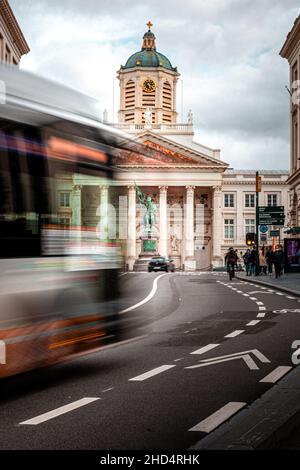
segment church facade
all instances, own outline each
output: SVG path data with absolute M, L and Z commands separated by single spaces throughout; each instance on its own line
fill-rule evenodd
M 94 181 L 80 181 L 75 178 L 60 191 L 68 194 L 69 206 L 59 205 L 58 213 L 73 225 L 97 225 L 97 207 L 101 200 L 125 200 L 126 240 L 123 247 L 127 270 L 137 270 L 145 266 L 151 251 L 147 252 L 145 241 L 144 212 L 137 199 L 136 184 L 146 197 L 150 197 L 156 207 L 153 231 L 156 245 L 154 250 L 161 255 L 172 257 L 176 267 L 187 271 L 204 270 L 223 266 L 225 253 L 231 245 L 244 252 L 246 233 L 255 231 L 255 170 L 233 170 L 221 158 L 219 149 L 210 148 L 194 140 L 193 115 L 189 112 L 186 123 L 178 123 L 176 107 L 176 86 L 179 74 L 168 58 L 156 50 L 156 39 L 151 29 L 152 25 L 149 21 L 147 31 L 144 35 L 141 50 L 131 55 L 118 72 L 120 88 L 119 124 L 110 124 L 128 133 L 135 142 L 145 144 L 151 155 L 131 154 L 117 162 L 116 179 L 110 188 Z M 287 171 L 260 171 L 262 178 L 262 191 L 260 195 L 260 205 L 288 205 Z M 60 196 L 59 201 L 65 202 L 65 198 Z M 270 237 L 266 243 L 273 243 Z

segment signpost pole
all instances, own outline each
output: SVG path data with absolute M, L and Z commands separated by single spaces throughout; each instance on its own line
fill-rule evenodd
M 255 275 L 258 276 L 259 274 L 259 229 L 258 231 L 259 223 L 259 193 L 261 190 L 261 178 L 258 171 L 256 171 L 256 270 Z

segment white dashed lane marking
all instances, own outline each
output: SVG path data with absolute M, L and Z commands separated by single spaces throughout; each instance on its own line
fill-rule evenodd
M 53 410 L 45 413 L 33 418 L 20 423 L 18 424 L 25 425 L 37 425 L 44 422 L 69 412 L 78 408 L 86 405 L 97 400 L 101 399 L 97 397 L 86 397 L 76 401 L 60 407 Z
M 218 344 L 209 344 L 205 346 L 190 353 L 191 354 L 195 355 L 199 355 L 204 354 L 204 353 L 213 349 L 218 346 L 220 345 Z
M 233 338 L 243 333 L 246 330 L 236 330 L 231 333 L 223 337 L 228 338 Z
M 261 320 L 253 320 L 249 322 L 249 324 L 248 322 L 246 326 L 254 326 L 259 323 L 260 323 Z
M 229 402 L 224 406 L 196 425 L 188 431 L 209 433 L 219 426 L 240 410 L 248 404 L 244 402 Z
M 163 365 L 159 367 L 158 367 L 140 375 L 133 378 L 129 379 L 129 381 L 143 381 L 154 376 L 166 371 L 177 366 L 173 365 Z
M 270 373 L 267 376 L 260 380 L 260 382 L 265 383 L 274 383 L 278 381 L 281 378 L 288 372 L 293 368 L 290 366 L 279 366 L 276 368 Z

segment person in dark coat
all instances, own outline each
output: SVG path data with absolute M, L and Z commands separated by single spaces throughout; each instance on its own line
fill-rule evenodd
M 276 246 L 276 250 L 274 253 L 273 260 L 275 271 L 275 276 L 276 278 L 280 277 L 282 273 L 282 269 L 284 261 L 284 253 L 280 244 Z
M 274 255 L 272 248 L 273 247 L 268 247 L 265 257 L 266 257 L 266 259 L 268 267 L 268 273 L 271 277 L 273 271 L 273 267 Z

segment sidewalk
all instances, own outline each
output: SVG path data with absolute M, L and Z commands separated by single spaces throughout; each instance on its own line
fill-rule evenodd
M 247 280 L 248 282 L 252 282 L 256 284 L 260 284 L 269 287 L 273 287 L 283 291 L 291 294 L 300 296 L 300 273 L 288 273 L 284 274 L 279 278 L 276 279 L 274 274 L 271 276 L 267 275 L 251 276 L 246 276 L 246 273 L 242 272 L 236 273 L 236 278 L 239 279 Z

